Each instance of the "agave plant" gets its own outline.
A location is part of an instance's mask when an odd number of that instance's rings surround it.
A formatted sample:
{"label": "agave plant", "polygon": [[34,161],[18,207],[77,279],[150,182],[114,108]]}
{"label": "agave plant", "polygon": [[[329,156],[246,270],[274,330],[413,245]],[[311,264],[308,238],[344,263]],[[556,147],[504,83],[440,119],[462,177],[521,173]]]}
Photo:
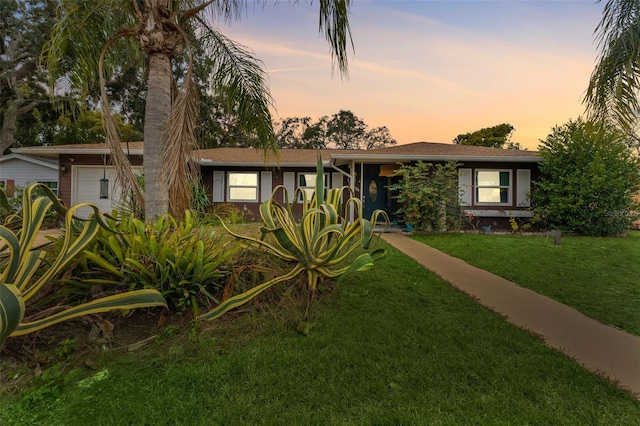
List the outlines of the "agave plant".
{"label": "agave plant", "polygon": [[[6,226],[0,226],[0,346],[9,336],[18,336],[37,331],[60,322],[85,315],[121,309],[157,306],[166,306],[166,302],[157,290],[142,290],[109,296],[71,307],[64,307],[62,311],[50,315],[30,322],[23,322],[27,303],[51,279],[65,267],[91,241],[101,226],[106,226],[97,207],[88,203],[79,203],[67,209],[46,186],[39,184],[31,184],[23,192],[22,215],[22,225],[15,233]],[[51,208],[55,208],[59,213],[64,214],[66,231],[62,245],[54,260],[49,264],[42,266],[46,251],[33,245],[47,212]],[[95,213],[89,220],[81,221],[80,230],[78,237],[71,231],[75,212],[82,207],[92,208]],[[38,188],[46,194],[33,199],[34,193]],[[6,194],[0,189],[0,199],[6,200]],[[9,216],[6,221],[15,222],[15,216]],[[35,277],[37,271],[40,275]]]}
{"label": "agave plant", "polygon": [[[292,279],[302,272],[307,273],[307,287],[312,297],[315,292],[320,278],[341,278],[352,272],[367,270],[373,267],[374,262],[385,255],[384,248],[361,254],[352,261],[348,262],[353,252],[359,247],[368,248],[374,234],[373,227],[379,218],[383,219],[387,227],[389,223],[388,215],[383,210],[376,210],[369,220],[363,218],[362,204],[349,187],[336,188],[325,190],[322,158],[318,156],[315,191],[310,200],[305,191],[299,188],[295,191],[293,201],[289,202],[288,194],[284,185],[275,188],[270,199],[260,205],[260,214],[265,225],[261,226],[262,237],[256,238],[237,234],[227,228],[223,220],[221,222],[226,231],[237,238],[257,244],[276,256],[296,263],[291,271],[223,301],[220,305],[199,318],[212,321],[230,310],[246,303],[262,292],[275,284]],[[298,221],[293,213],[295,201],[302,198],[302,215]],[[284,204],[279,203],[274,197],[280,189],[284,194]],[[343,208],[343,196],[346,192],[350,196]],[[350,221],[349,217],[352,210],[356,213],[355,219]],[[266,240],[267,235],[272,235],[273,239]]]}

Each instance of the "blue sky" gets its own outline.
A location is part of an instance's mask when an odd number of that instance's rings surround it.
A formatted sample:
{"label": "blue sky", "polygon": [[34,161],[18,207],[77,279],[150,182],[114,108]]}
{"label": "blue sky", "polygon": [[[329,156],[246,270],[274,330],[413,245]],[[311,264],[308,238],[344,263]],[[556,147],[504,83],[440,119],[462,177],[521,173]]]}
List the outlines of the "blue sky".
{"label": "blue sky", "polygon": [[532,150],[553,128],[583,114],[582,99],[598,54],[594,31],[601,17],[603,5],[592,1],[458,1],[354,0],[350,19],[355,51],[349,54],[349,79],[342,79],[333,71],[328,46],[318,32],[318,3],[292,5],[285,1],[249,8],[241,21],[220,26],[228,36],[250,48],[264,63],[276,105],[275,118],[309,116],[313,119],[336,113],[341,109],[351,110],[371,127],[386,125],[400,144],[420,141],[451,142],[456,135],[507,122],[516,128],[512,139]]}

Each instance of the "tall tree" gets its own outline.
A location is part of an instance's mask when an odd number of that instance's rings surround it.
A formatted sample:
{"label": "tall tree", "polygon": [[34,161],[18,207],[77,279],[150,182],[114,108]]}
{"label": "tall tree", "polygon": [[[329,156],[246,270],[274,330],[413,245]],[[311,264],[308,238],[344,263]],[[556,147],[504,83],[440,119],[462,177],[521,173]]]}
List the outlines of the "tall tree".
{"label": "tall tree", "polygon": [[290,117],[288,118],[284,118],[275,124],[278,148],[307,149],[311,149],[324,148],[324,144],[321,146],[316,146],[312,143],[309,145],[304,137],[306,130],[310,127],[311,117]]}
{"label": "tall tree", "polygon": [[608,0],[604,8],[602,17],[596,29],[596,37],[600,53],[597,64],[592,73],[584,100],[589,114],[592,119],[600,121],[610,121],[620,126],[626,131],[632,128],[636,120],[640,105],[637,94],[640,89],[640,0]]}
{"label": "tall tree", "polygon": [[507,144],[514,129],[512,125],[505,123],[494,126],[481,129],[474,132],[462,134],[458,135],[453,141],[455,144],[492,147],[497,148],[503,148]]}
{"label": "tall tree", "polygon": [[370,130],[366,133],[364,144],[364,148],[368,150],[373,149],[378,149],[394,145],[396,145],[396,140],[392,138],[389,130],[386,126],[382,126]]}
{"label": "tall tree", "polygon": [[[129,185],[138,200],[144,198],[119,143],[120,139],[109,110],[110,102],[106,92],[106,82],[126,64],[139,59],[139,52],[143,53],[147,68],[147,91],[144,128],[144,165],[145,185],[144,204],[147,218],[152,220],[167,212],[180,217],[190,202],[190,187],[196,167],[186,161],[191,158],[190,150],[194,143],[198,112],[197,85],[195,80],[191,46],[196,39],[208,57],[210,90],[233,102],[241,124],[255,134],[262,147],[274,147],[275,140],[269,108],[272,102],[260,62],[246,49],[224,36],[213,24],[219,20],[241,19],[247,0],[94,0],[61,0],[60,17],[46,52],[49,65],[54,70],[60,68],[63,53],[71,49],[79,57],[70,73],[70,79],[76,86],[86,89],[96,74],[100,80],[102,109],[105,113],[107,136],[120,176],[120,181]],[[348,16],[351,0],[320,0],[319,28],[329,43],[334,61],[341,73],[347,74],[347,43],[351,42]],[[177,82],[171,65],[182,54],[186,55],[186,74]]]}
{"label": "tall tree", "polygon": [[366,133],[366,124],[352,112],[347,110],[342,110],[333,115],[327,126],[327,135],[329,142],[339,149],[359,149],[362,144]]}
{"label": "tall tree", "polygon": [[20,117],[35,109],[38,105],[49,101],[48,95],[41,82],[45,81],[44,72],[38,65],[38,58],[51,28],[55,15],[54,2],[43,0],[26,0],[22,1],[0,0],[0,36],[0,117],[2,124],[0,131],[0,156],[15,143],[17,127]]}

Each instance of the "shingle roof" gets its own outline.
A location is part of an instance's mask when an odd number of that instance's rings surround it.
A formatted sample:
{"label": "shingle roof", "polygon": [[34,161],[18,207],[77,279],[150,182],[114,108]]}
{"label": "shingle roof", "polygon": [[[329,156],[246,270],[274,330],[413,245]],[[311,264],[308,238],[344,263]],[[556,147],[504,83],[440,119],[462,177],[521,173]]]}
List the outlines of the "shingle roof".
{"label": "shingle roof", "polygon": [[216,148],[212,149],[197,150],[196,154],[201,160],[202,164],[220,164],[241,165],[252,164],[265,165],[265,158],[268,165],[287,165],[291,166],[298,165],[315,165],[319,153],[321,154],[323,161],[329,161],[332,155],[336,153],[350,153],[354,154],[368,152],[361,150],[324,150],[302,149],[282,149],[277,151],[277,153],[251,148]]}
{"label": "shingle roof", "polygon": [[416,142],[408,144],[399,145],[368,151],[365,153],[379,155],[432,155],[455,156],[475,156],[484,157],[489,156],[493,157],[498,156],[529,156],[534,157],[539,155],[536,151],[513,150],[503,149],[479,146],[473,146],[453,144],[426,142]]}
{"label": "shingle roof", "polygon": [[[332,159],[343,164],[348,161],[383,162],[396,162],[406,160],[440,161],[448,159],[462,161],[512,161],[539,162],[541,158],[536,151],[512,150],[474,146],[426,142],[418,142],[371,150],[346,150],[328,149],[322,150],[300,149],[280,149],[277,153],[251,148],[220,148],[197,150],[196,155],[203,165],[227,165],[310,166],[315,165],[319,152],[325,162]],[[29,147],[14,149],[14,152],[33,155],[54,156],[61,154],[109,154],[108,144],[84,144],[82,145],[63,145],[43,147]],[[122,143],[124,150],[132,155],[143,155],[143,142]]]}

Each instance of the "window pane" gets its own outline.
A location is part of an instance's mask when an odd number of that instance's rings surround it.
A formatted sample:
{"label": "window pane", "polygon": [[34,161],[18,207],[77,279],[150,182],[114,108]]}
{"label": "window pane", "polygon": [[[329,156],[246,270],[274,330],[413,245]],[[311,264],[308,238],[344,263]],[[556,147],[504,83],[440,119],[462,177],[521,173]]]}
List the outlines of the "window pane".
{"label": "window pane", "polygon": [[510,185],[509,180],[509,172],[500,172],[500,186],[508,186]]}
{"label": "window pane", "polygon": [[315,189],[311,188],[302,188],[302,189],[306,194],[307,200],[310,201],[313,196],[315,192]]}
{"label": "window pane", "polygon": [[313,173],[300,173],[299,176],[299,186],[302,187],[315,187],[315,182],[317,174]]}
{"label": "window pane", "polygon": [[500,191],[500,202],[503,203],[508,203],[508,189],[506,188],[501,188]]}
{"label": "window pane", "polygon": [[253,201],[257,199],[257,188],[246,187],[233,187],[229,189],[229,199],[235,201],[242,200],[249,201]]}
{"label": "window pane", "polygon": [[477,201],[481,203],[501,203],[501,190],[498,188],[477,188]]}
{"label": "window pane", "polygon": [[500,172],[496,171],[477,171],[477,186],[499,186],[500,182]]}
{"label": "window pane", "polygon": [[258,178],[257,173],[229,173],[229,186],[257,186],[258,182]]}

